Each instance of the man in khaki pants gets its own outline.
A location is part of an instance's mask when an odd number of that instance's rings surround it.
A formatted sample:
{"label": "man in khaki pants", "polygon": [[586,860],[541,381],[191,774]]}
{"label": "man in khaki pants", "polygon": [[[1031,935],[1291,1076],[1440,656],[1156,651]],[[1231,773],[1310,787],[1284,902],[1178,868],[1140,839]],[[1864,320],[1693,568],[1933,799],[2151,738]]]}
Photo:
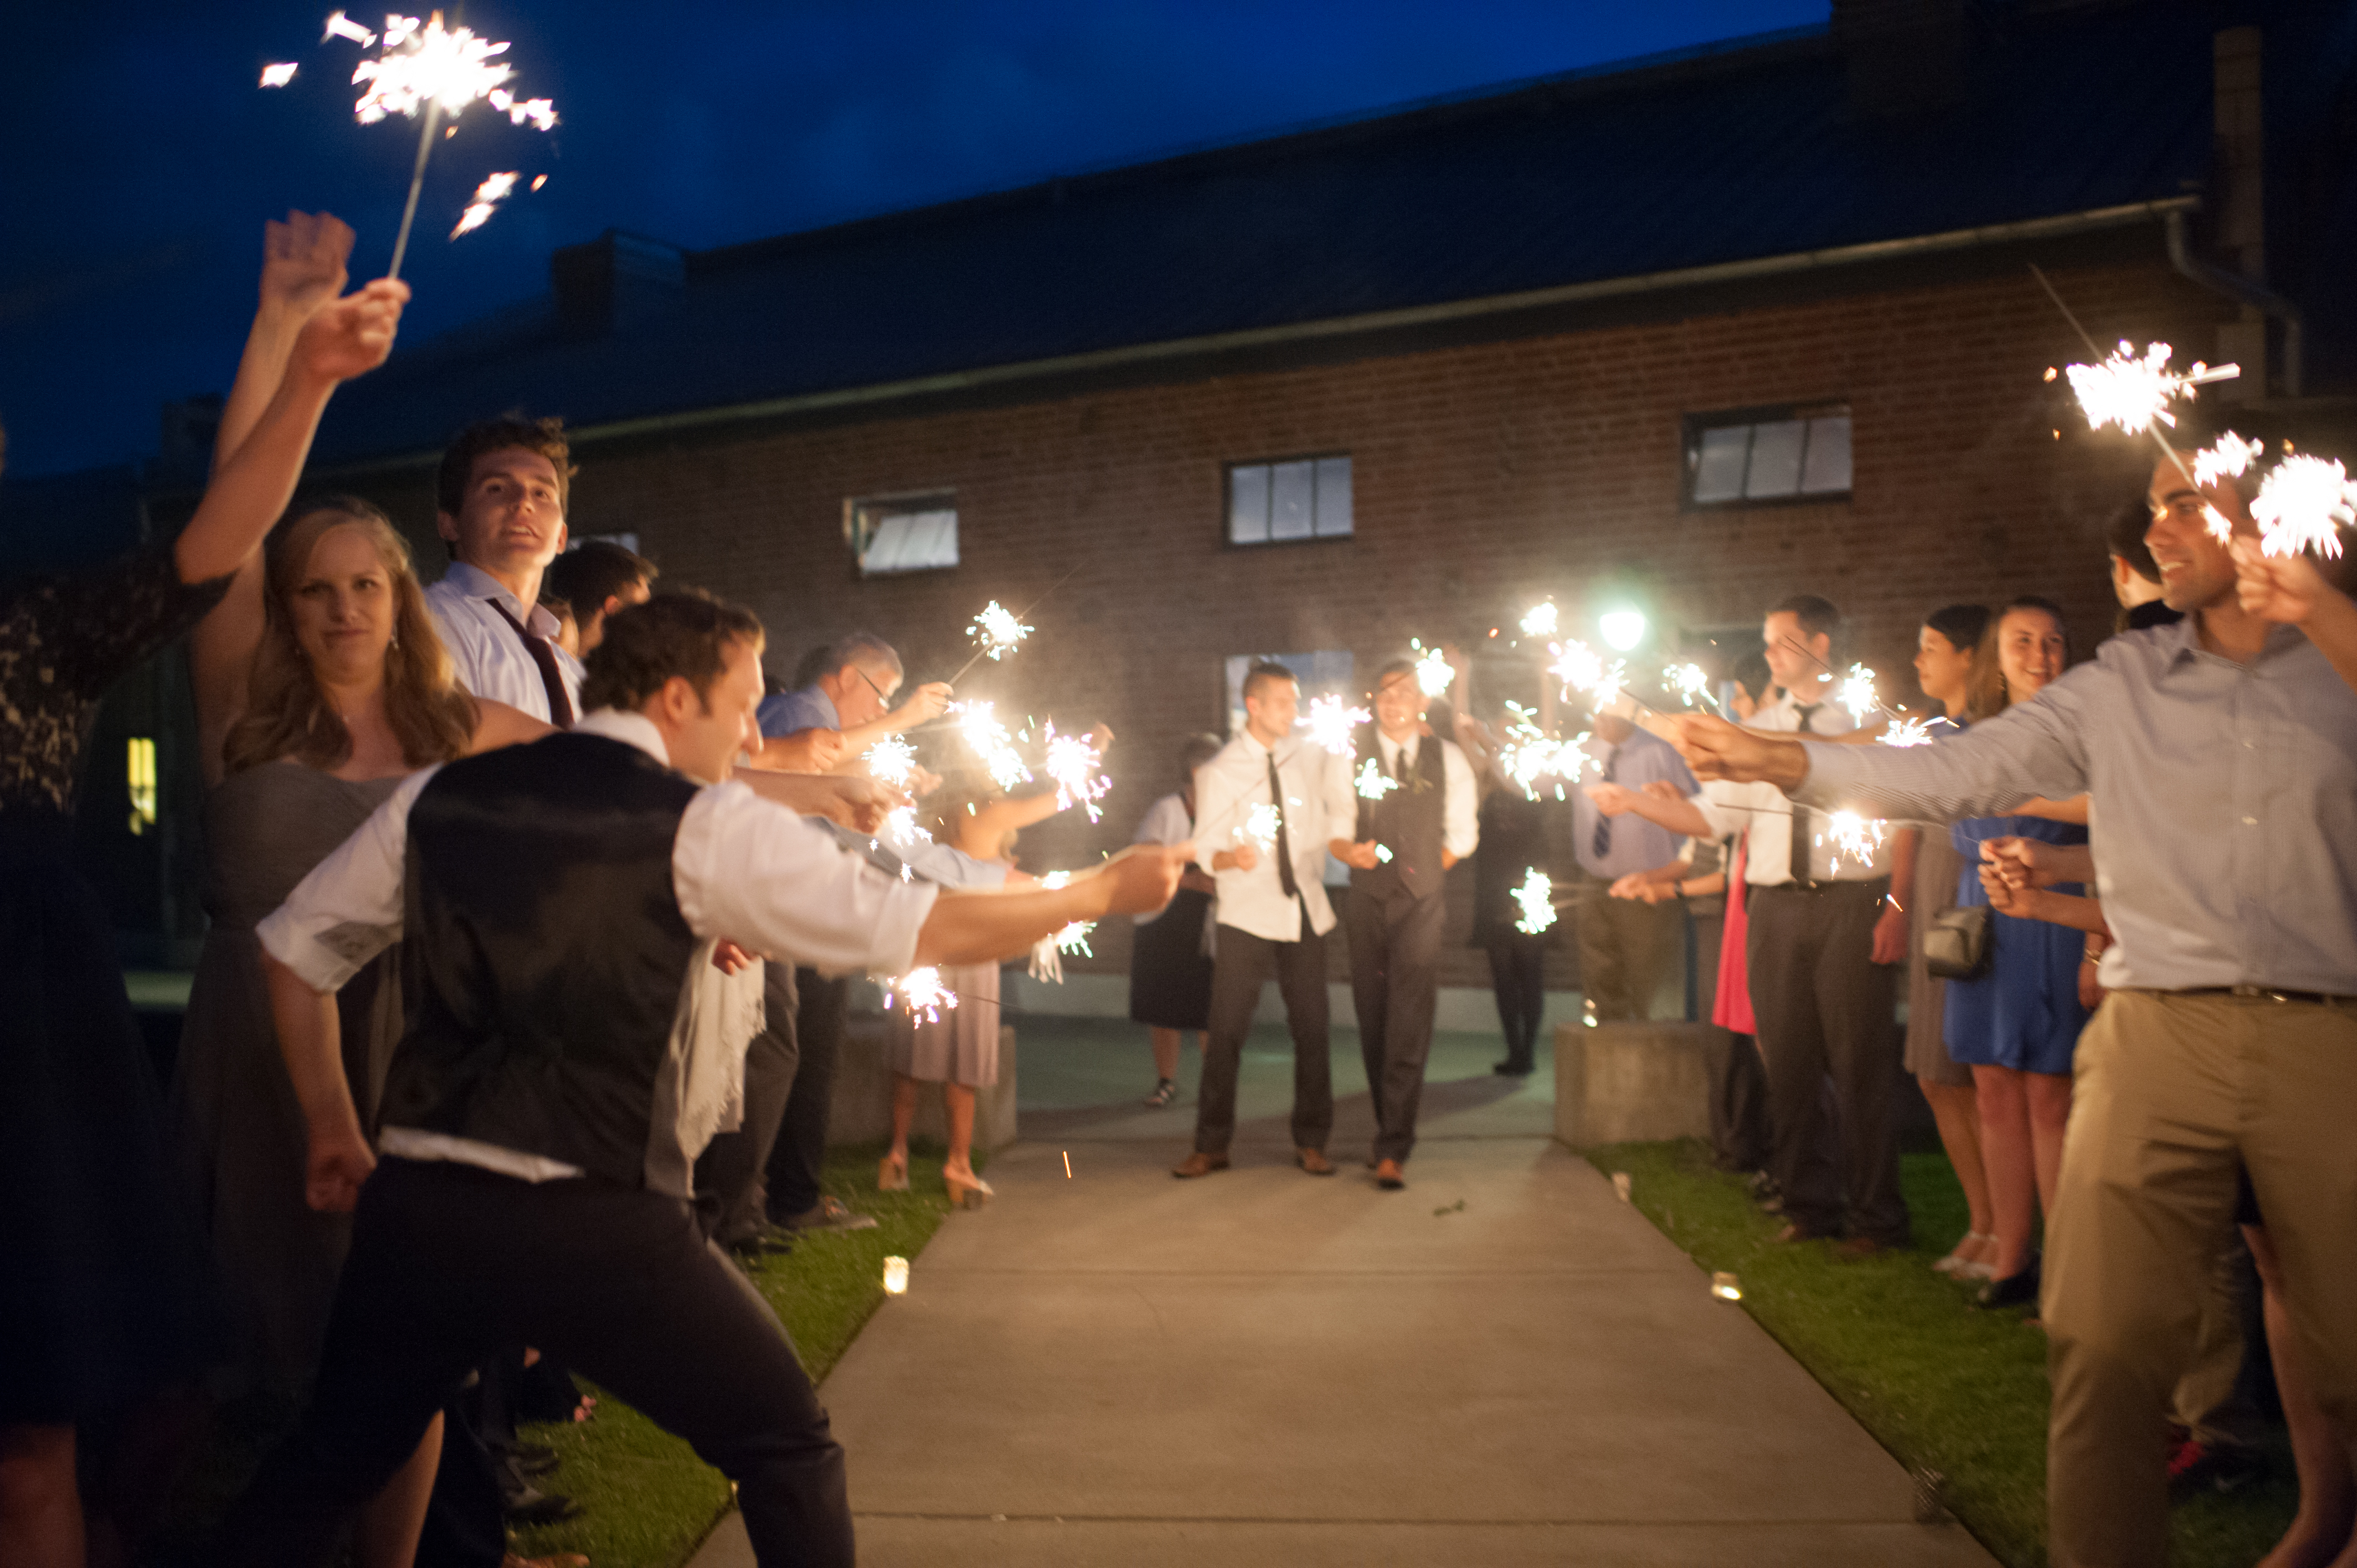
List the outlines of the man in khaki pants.
{"label": "man in khaki pants", "polygon": [[2233,1222],[2237,1168],[2247,1172],[2280,1262],[2286,1303],[2320,1403],[2345,1438],[2357,1434],[2357,704],[2348,600],[2331,593],[2273,596],[2269,620],[2241,607],[2233,557],[2205,531],[2205,500],[2251,533],[2246,508],[2232,489],[2198,490],[2170,462],[2156,467],[2148,542],[2179,624],[2122,634],[2040,696],[1936,748],[1820,746],[1753,736],[1710,718],[1680,718],[1680,748],[1699,777],[1770,781],[1808,806],[1934,822],[2000,813],[2027,798],[2091,792],[2104,914],[2115,938],[2100,976],[2112,993],[2082,1038],[2057,1203],[2050,1223],[2042,1308],[2050,1337],[2050,1530],[2056,1568],[2146,1568],[2166,1558],[2164,1412],[2174,1380],[2191,1358],[2211,1263]]}

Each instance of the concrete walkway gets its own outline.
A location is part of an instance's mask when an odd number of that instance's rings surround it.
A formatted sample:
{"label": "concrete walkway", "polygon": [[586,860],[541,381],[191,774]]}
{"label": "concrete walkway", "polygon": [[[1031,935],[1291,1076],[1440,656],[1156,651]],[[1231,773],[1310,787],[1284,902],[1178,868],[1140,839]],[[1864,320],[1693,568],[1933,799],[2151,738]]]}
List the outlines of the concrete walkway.
{"label": "concrete walkway", "polygon": [[[1152,1078],[1141,1040],[1124,1025],[1028,1020],[1021,1025],[1024,1139],[988,1167],[999,1196],[985,1212],[953,1214],[915,1263],[909,1294],[884,1304],[823,1389],[849,1463],[865,1564],[1987,1564],[1991,1560],[1961,1528],[1912,1523],[1910,1482],[1899,1466],[1739,1309],[1711,1299],[1705,1277],[1581,1158],[1548,1139],[1552,1082],[1493,1078],[1496,1037],[1446,1036],[1436,1047],[1421,1144],[1405,1193],[1379,1192],[1360,1167],[1371,1130],[1355,1036],[1337,1030],[1338,1176],[1314,1180],[1293,1168],[1285,1128],[1290,1067],[1281,1032],[1262,1029],[1248,1050],[1235,1169],[1184,1184],[1167,1174],[1187,1147],[1192,1111],[1147,1112],[1135,1102]],[[733,1515],[695,1559],[695,1568],[736,1568],[753,1560]]]}

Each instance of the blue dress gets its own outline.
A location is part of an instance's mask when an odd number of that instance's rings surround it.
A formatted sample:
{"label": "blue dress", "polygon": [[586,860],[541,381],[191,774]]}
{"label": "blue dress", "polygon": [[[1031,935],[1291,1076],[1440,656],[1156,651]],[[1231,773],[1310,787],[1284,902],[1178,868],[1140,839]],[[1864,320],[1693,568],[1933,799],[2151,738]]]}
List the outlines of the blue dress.
{"label": "blue dress", "polygon": [[[1992,958],[1988,972],[1979,980],[1947,982],[1943,1031],[1953,1061],[2061,1076],[2070,1075],[2077,1038],[2089,1015],[2078,1000],[2077,977],[2084,949],[2084,934],[2074,929],[1995,913],[1991,926]],[[1982,842],[2014,835],[2062,845],[2088,843],[2086,828],[2035,817],[2005,816],[1965,820],[1951,826],[1952,842],[1961,859],[1956,901],[1959,906],[1986,906],[1989,901],[1979,877]],[[2082,894],[2081,885],[2062,884],[2052,890],[2068,895]]]}

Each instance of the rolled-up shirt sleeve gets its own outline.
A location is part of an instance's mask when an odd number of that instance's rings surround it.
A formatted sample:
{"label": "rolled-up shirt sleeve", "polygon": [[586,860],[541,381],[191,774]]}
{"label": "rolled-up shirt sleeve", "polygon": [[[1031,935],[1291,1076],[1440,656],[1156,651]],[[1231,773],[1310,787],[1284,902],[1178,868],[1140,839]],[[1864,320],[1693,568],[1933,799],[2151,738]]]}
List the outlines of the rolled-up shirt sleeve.
{"label": "rolled-up shirt sleeve", "polygon": [[2099,664],[2084,664],[2049,685],[2034,701],[2020,703],[1936,746],[1900,747],[1806,743],[1810,772],[1791,798],[1818,810],[1858,810],[1876,817],[1940,823],[2001,814],[2032,798],[2063,800],[2089,789],[2089,760],[2085,738],[2088,698],[2106,695],[2098,685],[2107,678]]}
{"label": "rolled-up shirt sleeve", "polygon": [[732,940],[750,950],[831,973],[900,974],[913,967],[919,933],[940,891],[932,885],[891,877],[840,845],[830,832],[735,782],[699,791],[683,817],[673,850],[673,880],[682,915],[697,937]]}
{"label": "rolled-up shirt sleeve", "polygon": [[298,883],[285,903],[259,924],[256,934],[264,949],[316,992],[337,992],[367,962],[401,938],[404,915],[407,821],[414,800],[439,768],[426,768],[408,777],[349,838]]}

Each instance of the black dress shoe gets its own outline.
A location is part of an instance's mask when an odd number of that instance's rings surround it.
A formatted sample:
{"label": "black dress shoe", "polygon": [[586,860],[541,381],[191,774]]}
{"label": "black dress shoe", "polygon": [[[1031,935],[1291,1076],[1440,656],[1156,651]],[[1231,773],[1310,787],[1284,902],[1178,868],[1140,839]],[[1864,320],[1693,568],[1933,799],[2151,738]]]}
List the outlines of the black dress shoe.
{"label": "black dress shoe", "polygon": [[2035,1306],[2040,1299],[2040,1271],[2038,1260],[2034,1256],[2030,1262],[2013,1274],[1988,1281],[1975,1295],[1975,1305],[1985,1309],[2003,1309],[2024,1305]]}
{"label": "black dress shoe", "polygon": [[1532,1062],[1510,1059],[1493,1064],[1493,1073],[1497,1075],[1521,1077],[1529,1075],[1535,1069]]}
{"label": "black dress shoe", "polygon": [[582,1510],[570,1498],[557,1494],[542,1492],[527,1486],[522,1493],[502,1499],[502,1510],[509,1522],[519,1524],[548,1524],[576,1517]]}

